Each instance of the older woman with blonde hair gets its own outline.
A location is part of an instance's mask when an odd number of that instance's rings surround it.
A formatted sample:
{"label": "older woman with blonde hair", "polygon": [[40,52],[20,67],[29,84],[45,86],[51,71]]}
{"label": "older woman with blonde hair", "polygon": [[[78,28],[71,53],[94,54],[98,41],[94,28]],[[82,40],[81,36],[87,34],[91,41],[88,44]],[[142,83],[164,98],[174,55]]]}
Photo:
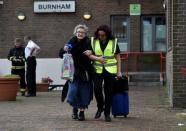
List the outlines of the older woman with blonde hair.
{"label": "older woman with blonde hair", "polygon": [[73,119],[77,119],[81,121],[85,120],[85,116],[84,112],[87,107],[88,109],[88,104],[89,106],[91,99],[92,101],[93,94],[92,96],[93,91],[92,86],[92,80],[91,73],[93,68],[91,64],[91,61],[88,56],[84,54],[85,51],[89,49],[90,49],[90,41],[88,37],[87,36],[88,27],[86,25],[80,24],[74,28],[74,35],[68,42],[64,47],[64,50],[67,51],[72,54],[73,59],[74,61],[74,65],[75,69],[73,81],[69,82],[69,88],[67,96],[67,102],[73,107],[72,116]]}

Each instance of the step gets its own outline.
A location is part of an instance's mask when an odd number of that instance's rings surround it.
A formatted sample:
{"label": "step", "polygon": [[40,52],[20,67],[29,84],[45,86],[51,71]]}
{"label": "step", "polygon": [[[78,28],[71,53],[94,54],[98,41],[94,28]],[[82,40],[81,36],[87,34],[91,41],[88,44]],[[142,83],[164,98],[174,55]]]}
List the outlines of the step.
{"label": "step", "polygon": [[129,81],[132,82],[160,82],[160,73],[158,72],[130,72],[129,75]]}
{"label": "step", "polygon": [[162,86],[162,83],[160,82],[129,82],[129,88],[132,86],[138,87],[139,86],[147,87],[152,86],[150,87],[155,86]]}

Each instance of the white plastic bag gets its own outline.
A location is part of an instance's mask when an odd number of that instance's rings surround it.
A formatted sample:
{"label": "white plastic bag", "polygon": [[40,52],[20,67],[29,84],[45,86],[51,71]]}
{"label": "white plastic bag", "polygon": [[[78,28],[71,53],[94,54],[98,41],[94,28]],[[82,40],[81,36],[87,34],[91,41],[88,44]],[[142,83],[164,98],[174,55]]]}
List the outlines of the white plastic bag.
{"label": "white plastic bag", "polygon": [[63,56],[62,63],[61,73],[61,77],[62,79],[71,80],[72,81],[73,80],[74,72],[74,64],[73,59],[71,54],[67,53],[66,52]]}

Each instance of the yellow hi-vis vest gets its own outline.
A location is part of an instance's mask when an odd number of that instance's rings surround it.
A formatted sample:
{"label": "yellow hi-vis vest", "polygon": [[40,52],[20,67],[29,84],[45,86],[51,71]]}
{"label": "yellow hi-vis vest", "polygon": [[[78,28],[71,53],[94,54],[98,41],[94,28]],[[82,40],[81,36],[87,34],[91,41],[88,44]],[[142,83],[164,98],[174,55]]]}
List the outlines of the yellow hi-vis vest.
{"label": "yellow hi-vis vest", "polygon": [[117,61],[114,55],[115,55],[116,49],[116,47],[117,39],[111,40],[109,40],[107,45],[103,53],[100,46],[100,41],[98,39],[94,39],[94,37],[92,37],[91,40],[91,45],[94,52],[96,56],[103,56],[105,58],[106,62],[105,64],[100,63],[99,61],[95,61],[93,64],[93,65],[95,69],[96,73],[101,74],[103,71],[103,66],[109,73],[113,74],[116,74],[117,72]]}

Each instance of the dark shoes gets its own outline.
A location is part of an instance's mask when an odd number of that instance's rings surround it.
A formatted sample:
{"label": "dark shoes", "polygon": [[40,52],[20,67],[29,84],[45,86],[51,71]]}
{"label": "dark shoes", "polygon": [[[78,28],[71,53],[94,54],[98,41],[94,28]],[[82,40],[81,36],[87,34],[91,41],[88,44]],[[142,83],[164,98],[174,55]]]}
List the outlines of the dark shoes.
{"label": "dark shoes", "polygon": [[78,119],[78,109],[77,108],[73,108],[72,119]]}
{"label": "dark shoes", "polygon": [[72,119],[78,119],[78,115],[76,114],[72,114]]}
{"label": "dark shoes", "polygon": [[[95,119],[96,119],[100,118],[103,111],[103,109],[98,109],[95,115]],[[111,122],[111,118],[110,115],[106,115],[105,113],[105,121],[107,122]]]}
{"label": "dark shoes", "polygon": [[27,93],[29,94],[25,95],[25,97],[35,97],[37,95],[35,94],[31,94]]}
{"label": "dark shoes", "polygon": [[25,96],[25,92],[21,92],[21,96]]}
{"label": "dark shoes", "polygon": [[76,119],[80,121],[84,121],[85,119],[84,111],[80,111],[78,116],[78,109],[77,108],[73,108],[72,119],[75,119],[76,121]]}
{"label": "dark shoes", "polygon": [[79,113],[78,120],[80,121],[84,121],[85,119],[84,111],[80,111]]}
{"label": "dark shoes", "polygon": [[98,110],[95,115],[95,119],[96,119],[100,118],[103,111],[103,110],[98,109]]}
{"label": "dark shoes", "polygon": [[111,117],[109,115],[105,115],[105,121],[107,122],[111,122]]}

